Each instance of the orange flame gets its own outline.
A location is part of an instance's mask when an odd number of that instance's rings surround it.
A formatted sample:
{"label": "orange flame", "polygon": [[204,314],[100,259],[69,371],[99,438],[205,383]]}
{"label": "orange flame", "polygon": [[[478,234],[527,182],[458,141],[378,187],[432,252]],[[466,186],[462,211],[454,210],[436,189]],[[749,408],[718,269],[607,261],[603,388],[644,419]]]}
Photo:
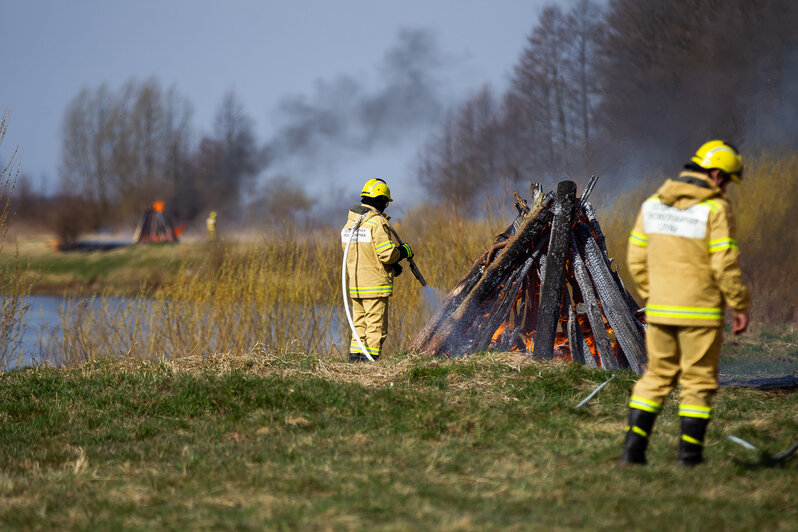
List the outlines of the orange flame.
{"label": "orange flame", "polygon": [[491,339],[491,345],[495,344],[500,338],[502,334],[503,334],[507,327],[507,323],[502,323],[497,329],[494,333]]}
{"label": "orange flame", "polygon": [[555,338],[554,345],[554,354],[568,361],[572,360],[569,342],[567,337],[568,336],[562,333],[558,333]]}
{"label": "orange flame", "polygon": [[[567,335],[563,333],[557,333],[554,343],[554,349],[555,355],[563,358],[566,360],[571,360],[570,347],[568,341]],[[535,330],[528,332],[522,331],[516,339],[520,339],[524,347],[525,351],[530,353],[534,351],[534,344]],[[493,335],[489,347],[493,347],[502,340],[502,336],[506,331],[509,324],[505,322],[497,328]],[[509,351],[520,351],[521,347],[517,342],[509,347]]]}
{"label": "orange flame", "polygon": [[160,200],[157,200],[152,203],[152,209],[157,212],[163,212],[165,204],[166,203]]}

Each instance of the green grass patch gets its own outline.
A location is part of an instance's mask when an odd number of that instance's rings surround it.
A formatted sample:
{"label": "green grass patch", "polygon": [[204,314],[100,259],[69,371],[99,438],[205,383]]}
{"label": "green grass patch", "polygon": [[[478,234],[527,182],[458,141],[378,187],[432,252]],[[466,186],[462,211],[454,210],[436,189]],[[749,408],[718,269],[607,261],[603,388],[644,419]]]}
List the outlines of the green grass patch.
{"label": "green grass patch", "polygon": [[25,266],[34,294],[45,294],[98,295],[102,293],[123,296],[139,295],[142,290],[153,291],[172,281],[185,264],[199,261],[206,253],[204,246],[197,244],[184,244],[134,245],[107,251],[83,252],[79,251],[57,252],[49,245],[39,241],[22,245],[19,251],[11,247],[0,254],[0,261],[20,260]]}
{"label": "green grass patch", "polygon": [[709,426],[706,466],[689,470],[674,466],[679,426],[673,401],[668,402],[653,435],[648,468],[615,467],[621,448],[628,396],[635,375],[623,372],[582,410],[573,406],[608,376],[608,372],[558,363],[535,363],[515,355],[479,355],[466,360],[431,360],[402,354],[373,365],[348,363],[302,354],[252,357],[221,356],[152,363],[102,359],[71,369],[32,368],[0,374],[0,521],[5,529],[435,529],[480,530],[519,529],[692,529],[721,530],[788,529],[798,522],[795,485],[796,459],[777,467],[763,467],[757,455],[732,444],[725,436],[733,433],[775,453],[789,446],[798,434],[798,395],[723,388],[717,398],[717,419]]}
{"label": "green grass patch", "polygon": [[412,384],[419,384],[436,387],[443,390],[446,386],[446,378],[450,371],[449,367],[439,366],[432,366],[430,367],[414,367],[410,372],[409,379]]}

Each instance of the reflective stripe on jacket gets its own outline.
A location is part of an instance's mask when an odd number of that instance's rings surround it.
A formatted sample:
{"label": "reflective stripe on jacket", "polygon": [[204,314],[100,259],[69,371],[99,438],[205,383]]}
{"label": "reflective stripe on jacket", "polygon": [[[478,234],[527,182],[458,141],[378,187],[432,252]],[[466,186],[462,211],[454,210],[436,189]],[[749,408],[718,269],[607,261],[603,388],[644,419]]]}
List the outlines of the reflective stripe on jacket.
{"label": "reflective stripe on jacket", "polygon": [[392,271],[387,266],[400,260],[400,252],[389,231],[388,216],[367,205],[361,205],[351,209],[348,214],[348,220],[341,232],[342,246],[344,250],[352,237],[352,228],[361,215],[366,214],[359,226],[350,246],[347,258],[347,273],[350,296],[354,298],[378,298],[392,295],[394,277]]}
{"label": "reflective stripe on jacket", "polygon": [[739,262],[739,250],[735,237],[734,219],[731,206],[718,187],[704,174],[693,172],[682,172],[677,179],[668,179],[653,196],[644,202],[629,237],[627,260],[630,270],[639,291],[646,300],[646,317],[648,322],[668,325],[695,326],[720,326],[723,321],[724,302],[736,312],[746,312],[749,300],[748,292],[743,283]]}

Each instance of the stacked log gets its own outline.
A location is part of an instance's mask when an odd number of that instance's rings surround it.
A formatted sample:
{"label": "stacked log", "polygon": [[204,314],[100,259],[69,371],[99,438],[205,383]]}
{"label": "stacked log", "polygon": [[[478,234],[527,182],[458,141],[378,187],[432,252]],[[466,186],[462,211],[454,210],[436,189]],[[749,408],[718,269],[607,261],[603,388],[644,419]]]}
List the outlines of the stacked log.
{"label": "stacked log", "polygon": [[594,177],[577,203],[575,182],[565,181],[558,184],[557,193],[543,194],[539,187],[533,187],[532,207],[516,193],[517,218],[477,260],[450,293],[411,344],[412,351],[440,356],[461,356],[484,350],[520,351],[541,359],[564,357],[579,363],[606,368],[627,367],[641,374],[646,362],[644,326],[638,305],[623,284],[608,255],[604,237],[594,209],[586,198],[595,183]]}

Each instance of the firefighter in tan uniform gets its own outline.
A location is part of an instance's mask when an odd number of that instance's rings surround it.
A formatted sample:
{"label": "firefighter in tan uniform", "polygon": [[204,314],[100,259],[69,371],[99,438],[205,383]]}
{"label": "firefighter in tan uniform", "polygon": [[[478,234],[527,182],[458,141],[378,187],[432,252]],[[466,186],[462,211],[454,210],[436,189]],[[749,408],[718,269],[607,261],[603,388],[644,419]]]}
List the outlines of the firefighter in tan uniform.
{"label": "firefighter in tan uniform", "polygon": [[208,242],[217,242],[218,240],[216,229],[216,225],[217,215],[216,211],[211,211],[206,219],[207,239]]}
{"label": "firefighter in tan uniform", "polygon": [[[388,301],[393,292],[394,278],[403,271],[398,261],[414,256],[409,244],[398,245],[392,238],[387,216],[383,212],[392,199],[387,185],[382,179],[370,179],[361,190],[361,204],[350,209],[347,222],[341,232],[343,248],[352,241],[347,258],[347,273],[349,294],[353,302],[352,316],[355,330],[370,356],[375,360],[379,359],[387,334],[388,312]],[[349,361],[368,361],[354,336],[350,343]],[[352,230],[360,219],[356,233],[353,238]]]}
{"label": "firefighter in tan uniform", "polygon": [[681,420],[681,434],[678,464],[690,466],[703,462],[703,446],[706,429],[713,412],[712,401],[718,387],[717,379],[725,304],[733,311],[732,331],[735,335],[744,332],[748,324],[748,292],[742,281],[731,205],[724,195],[729,182],[740,182],[743,168],[741,156],[735,147],[723,141],[715,140],[702,145],[676,179],[667,179],[654,196],[644,202],[629,238],[627,262],[638,289],[646,301],[648,368],[634,386],[629,406],[630,412],[621,464],[646,464],[645,452],[653,425],[665,399],[678,382],[681,386],[679,413]]}

